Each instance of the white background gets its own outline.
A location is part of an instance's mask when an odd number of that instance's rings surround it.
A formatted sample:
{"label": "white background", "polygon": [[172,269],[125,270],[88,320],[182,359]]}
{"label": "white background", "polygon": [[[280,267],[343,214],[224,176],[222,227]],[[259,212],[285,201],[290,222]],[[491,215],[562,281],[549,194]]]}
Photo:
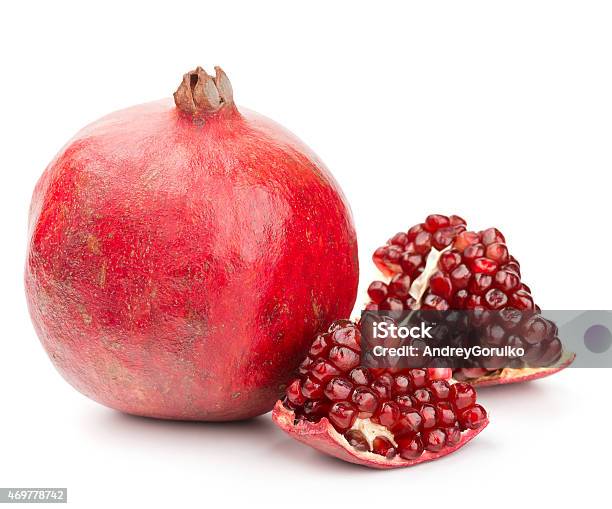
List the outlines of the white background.
{"label": "white background", "polygon": [[491,411],[491,424],[480,437],[455,455],[412,469],[380,472],[341,463],[296,444],[274,427],[268,416],[236,424],[170,423],[127,417],[91,402],[68,386],[52,368],[29,323],[22,286],[28,204],[33,186],[49,160],[80,127],[113,110],[170,95],[184,72],[198,65],[222,65],[231,78],[237,102],[272,117],[299,135],[325,160],[351,202],[359,234],[363,287],[376,275],[369,258],[374,247],[433,212],[459,213],[477,230],[494,224],[504,232],[540,305],[549,309],[610,309],[610,173],[612,169],[612,4],[602,1],[425,2],[357,1],[264,2],[207,1],[132,4],[107,0],[103,2],[8,2],[0,14],[0,130],[1,305],[3,324],[0,345],[0,486],[67,486],[73,507],[210,507],[242,502],[270,507],[369,506],[461,507],[467,505],[605,504],[610,474],[605,461],[612,454],[609,370],[568,370],[551,378],[524,385],[483,390],[480,397]]}

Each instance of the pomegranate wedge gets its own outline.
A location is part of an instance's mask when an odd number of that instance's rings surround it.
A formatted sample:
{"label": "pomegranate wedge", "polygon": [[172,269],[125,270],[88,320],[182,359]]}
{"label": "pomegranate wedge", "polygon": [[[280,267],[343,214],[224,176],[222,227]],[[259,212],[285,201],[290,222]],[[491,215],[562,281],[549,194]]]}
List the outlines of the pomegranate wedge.
{"label": "pomegranate wedge", "polygon": [[325,453],[350,462],[381,469],[411,466],[450,454],[464,445],[480,432],[488,423],[487,411],[476,402],[476,392],[470,384],[462,382],[453,383],[445,379],[450,374],[448,369],[378,369],[368,368],[361,364],[361,334],[357,325],[347,320],[341,320],[333,323],[327,332],[316,337],[300,369],[300,375],[287,386],[285,398],[277,403],[273,412],[273,421],[293,438]]}
{"label": "pomegranate wedge", "polygon": [[453,370],[453,377],[459,380],[468,380],[475,385],[493,385],[527,381],[551,375],[570,365],[576,356],[570,352],[564,352],[554,324],[540,315],[540,309],[535,303],[531,290],[521,279],[520,263],[510,253],[504,236],[497,228],[489,228],[480,232],[468,231],[465,220],[455,215],[447,216],[436,214],[427,217],[425,221],[393,236],[386,245],[375,250],[373,261],[383,274],[390,277],[389,282],[374,281],[367,290],[370,300],[365,310],[399,312],[413,310],[461,310],[479,312],[492,312],[509,318],[498,321],[493,339],[496,346],[509,345],[523,347],[526,352],[524,362],[514,362],[512,366],[500,364],[486,367],[463,367]]}

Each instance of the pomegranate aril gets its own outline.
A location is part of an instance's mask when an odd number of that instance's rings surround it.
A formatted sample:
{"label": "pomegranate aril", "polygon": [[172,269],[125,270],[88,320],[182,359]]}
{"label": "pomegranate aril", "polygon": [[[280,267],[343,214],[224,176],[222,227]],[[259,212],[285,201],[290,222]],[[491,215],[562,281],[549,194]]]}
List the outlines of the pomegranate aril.
{"label": "pomegranate aril", "polygon": [[506,245],[502,243],[494,243],[487,246],[485,252],[486,257],[493,260],[498,264],[503,265],[509,261],[509,256],[508,249]]}
{"label": "pomegranate aril", "polygon": [[306,357],[299,366],[298,371],[300,375],[305,375],[309,370],[313,362],[311,357]]}
{"label": "pomegranate aril", "polygon": [[415,399],[413,396],[406,394],[395,397],[395,400],[398,404],[401,410],[411,410],[415,408],[417,404]]}
{"label": "pomegranate aril", "polygon": [[474,244],[469,246],[465,249],[463,253],[463,257],[467,262],[471,262],[477,258],[483,257],[485,252],[485,247],[481,244]]}
{"label": "pomegranate aril", "polygon": [[424,265],[424,261],[423,257],[419,254],[415,253],[404,253],[400,260],[400,265],[403,272],[411,277],[415,277],[419,269],[421,269]]}
{"label": "pomegranate aril", "polygon": [[331,342],[327,337],[323,335],[319,335],[314,341],[309,350],[309,355],[314,358],[322,356],[326,356],[331,346]]}
{"label": "pomegranate aril", "polygon": [[525,319],[520,328],[522,340],[526,343],[533,345],[544,341],[548,341],[552,339],[556,333],[556,327],[548,320],[538,315],[533,315]]}
{"label": "pomegranate aril", "polygon": [[458,235],[453,244],[453,247],[460,252],[464,252],[467,247],[477,243],[480,241],[478,234],[472,232],[464,231]]}
{"label": "pomegranate aril", "polygon": [[428,374],[427,370],[418,368],[419,369],[411,369],[408,374],[411,385],[414,389],[422,388],[427,386],[428,380]]}
{"label": "pomegranate aril", "polygon": [[451,280],[448,276],[437,270],[431,277],[429,281],[430,289],[433,293],[444,298],[444,299],[448,300],[451,296],[453,288]]}
{"label": "pomegranate aril", "polygon": [[449,400],[457,412],[473,406],[476,401],[476,393],[474,389],[469,383],[460,382],[452,385],[450,389]]}
{"label": "pomegranate aril", "polygon": [[446,441],[446,436],[445,432],[441,429],[431,429],[423,432],[423,441],[425,450],[432,452],[437,452],[441,450],[445,445]]}
{"label": "pomegranate aril", "polygon": [[353,385],[347,380],[344,378],[338,377],[330,380],[326,386],[324,392],[325,396],[332,401],[343,401],[349,398],[350,394],[353,389]]}
{"label": "pomegranate aril", "polygon": [[450,384],[444,380],[435,380],[430,382],[429,389],[433,397],[434,401],[438,401],[447,400],[449,396],[450,392]]}
{"label": "pomegranate aril", "polygon": [[360,350],[360,333],[358,329],[354,327],[343,327],[345,328],[338,329],[333,332],[332,337],[335,344],[348,347],[355,350]]}
{"label": "pomegranate aril", "polygon": [[516,289],[520,286],[520,279],[518,275],[513,272],[502,269],[497,272],[494,277],[494,286],[505,292],[509,293]]}
{"label": "pomegranate aril", "polygon": [[413,408],[402,409],[398,420],[392,431],[393,431],[396,436],[403,436],[408,434],[413,435],[420,432],[423,428],[423,418],[417,410]]}
{"label": "pomegranate aril", "polygon": [[378,304],[387,298],[389,292],[387,284],[381,281],[373,281],[369,286],[367,291],[368,295],[372,301]]}
{"label": "pomegranate aril", "polygon": [[391,459],[396,456],[396,450],[390,440],[385,437],[378,436],[373,440],[372,447],[372,452],[378,454],[387,458],[387,459]]}
{"label": "pomegranate aril", "polygon": [[374,414],[371,419],[374,422],[382,425],[390,429],[394,427],[398,421],[400,417],[400,409],[397,403],[388,401],[381,404],[380,406]]}
{"label": "pomegranate aril", "polygon": [[344,434],[344,437],[351,446],[357,450],[365,452],[370,450],[369,444],[365,436],[360,431],[351,429]]}
{"label": "pomegranate aril", "polygon": [[500,231],[495,228],[489,228],[480,232],[481,240],[483,244],[488,245],[495,243],[505,243],[505,239],[503,235]]}
{"label": "pomegranate aril", "polygon": [[310,373],[316,380],[320,382],[325,383],[331,379],[331,378],[340,374],[340,372],[335,366],[325,359],[319,358],[313,362],[310,368]]}
{"label": "pomegranate aril", "polygon": [[396,245],[402,247],[403,247],[409,242],[407,234],[403,232],[399,232],[393,236],[389,241],[390,244]]}
{"label": "pomegranate aril", "polygon": [[493,310],[497,310],[505,307],[508,302],[508,298],[505,293],[498,289],[491,289],[486,293],[484,297],[485,303],[488,308]]}
{"label": "pomegranate aril", "polygon": [[493,283],[493,278],[491,275],[482,273],[476,273],[472,278],[469,283],[468,288],[469,292],[478,295],[482,295],[490,288]]}
{"label": "pomegranate aril", "polygon": [[522,310],[534,310],[535,306],[533,299],[529,294],[521,290],[520,290],[510,295],[509,300],[509,305],[517,309]]}
{"label": "pomegranate aril", "polygon": [[337,402],[333,404],[329,411],[329,421],[339,430],[348,430],[354,423],[357,417],[357,410],[352,404],[342,401],[344,402]]}
{"label": "pomegranate aril", "polygon": [[441,402],[436,405],[437,414],[436,421],[438,426],[443,427],[448,427],[454,425],[456,421],[456,416],[449,402]]}
{"label": "pomegranate aril", "polygon": [[506,343],[506,331],[502,325],[495,323],[486,325],[484,332],[484,339],[486,343],[492,346],[501,347]]}
{"label": "pomegranate aril", "polygon": [[434,381],[436,380],[440,381],[446,381],[452,377],[452,368],[443,367],[445,368],[437,367],[431,367],[427,369],[429,381]]}
{"label": "pomegranate aril", "polygon": [[436,407],[430,404],[425,404],[420,408],[419,412],[423,420],[422,423],[422,428],[425,430],[430,429],[436,426]]}
{"label": "pomegranate aril", "polygon": [[401,374],[394,377],[393,385],[392,390],[393,395],[397,396],[406,394],[410,389],[410,381],[406,375]]}
{"label": "pomegranate aril", "polygon": [[545,345],[542,355],[539,360],[540,365],[544,366],[548,366],[553,364],[557,362],[561,357],[563,352],[563,348],[560,339],[556,338],[551,341]]}
{"label": "pomegranate aril", "polygon": [[409,297],[409,292],[411,284],[411,279],[409,275],[403,274],[396,274],[391,280],[389,284],[388,289],[389,293],[394,297],[401,300],[405,299]]}
{"label": "pomegranate aril", "polygon": [[513,308],[505,308],[500,310],[498,315],[505,330],[510,331],[512,330],[522,323],[523,317],[523,313],[520,311]]}
{"label": "pomegranate aril", "polygon": [[417,224],[409,229],[407,233],[408,240],[409,242],[413,242],[418,234],[421,232],[425,231],[424,229],[424,225],[422,224]]}
{"label": "pomegranate aril", "polygon": [[419,437],[403,437],[396,439],[398,445],[398,449],[400,457],[407,460],[411,460],[419,458],[423,454],[424,450],[423,443]]}
{"label": "pomegranate aril", "polygon": [[451,227],[446,227],[438,230],[432,235],[432,243],[433,247],[440,251],[444,249],[450,245],[456,237],[457,233],[455,228]]}
{"label": "pomegranate aril", "polygon": [[473,294],[469,294],[466,299],[464,303],[464,308],[468,310],[474,310],[483,308],[483,300],[481,296]]}
{"label": "pomegranate aril", "polygon": [[431,233],[424,231],[419,233],[418,233],[414,240],[414,249],[416,253],[423,255],[428,253],[431,249]]}
{"label": "pomegranate aril", "polygon": [[417,389],[414,393],[414,399],[415,399],[418,406],[420,406],[424,404],[432,402],[433,398],[431,392],[428,390],[424,388],[420,389]]}
{"label": "pomegranate aril", "polygon": [[388,400],[391,396],[391,389],[389,385],[377,379],[371,385],[371,389],[373,390],[377,397],[383,400]]}
{"label": "pomegranate aril", "polygon": [[437,214],[434,214],[427,216],[424,225],[424,229],[431,233],[432,233],[441,228],[446,227],[450,225],[450,221],[448,217],[443,215]]}
{"label": "pomegranate aril", "polygon": [[394,383],[394,378],[392,374],[391,373],[383,372],[384,373],[380,373],[377,380],[384,384],[391,389]]}
{"label": "pomegranate aril", "polygon": [[503,266],[503,269],[510,271],[514,273],[518,276],[520,277],[521,275],[520,266],[516,260],[511,257],[511,261]]}
{"label": "pomegranate aril", "polygon": [[461,264],[454,269],[450,274],[451,281],[455,289],[463,289],[467,287],[469,283],[471,277],[471,273],[465,264]]}
{"label": "pomegranate aril", "polygon": [[458,266],[461,262],[461,256],[458,251],[452,250],[444,252],[440,257],[438,263],[438,267],[444,272],[449,273]]}
{"label": "pomegranate aril", "polygon": [[372,259],[377,268],[386,275],[393,273],[387,266],[387,258],[386,260],[387,247],[383,246],[376,249],[372,256]]}
{"label": "pomegranate aril", "polygon": [[372,377],[369,372],[367,368],[362,367],[358,367],[351,370],[349,374],[349,378],[355,385],[364,386],[368,386],[372,381]]}
{"label": "pomegranate aril", "polygon": [[474,273],[494,274],[497,270],[498,264],[491,259],[484,257],[480,257],[475,259],[471,263],[471,268]]}
{"label": "pomegranate aril", "polygon": [[341,370],[346,372],[355,367],[359,364],[360,358],[356,352],[344,346],[334,346],[329,353],[329,358],[332,363]]}
{"label": "pomegranate aril", "polygon": [[428,293],[424,298],[422,302],[421,309],[427,310],[431,310],[444,311],[449,309],[449,304],[444,298],[439,296],[432,293]]}
{"label": "pomegranate aril", "polygon": [[378,406],[378,397],[371,389],[363,387],[357,387],[352,394],[352,401],[358,409],[360,418],[367,418],[373,415]]}
{"label": "pomegranate aril", "polygon": [[311,399],[318,399],[322,397],[324,389],[323,384],[316,380],[311,374],[307,375],[302,384],[302,393],[306,398]]}
{"label": "pomegranate aril", "polygon": [[456,426],[449,427],[444,429],[446,436],[446,445],[451,447],[459,443],[461,439],[461,431],[459,427],[455,425]]}
{"label": "pomegranate aril", "polygon": [[290,402],[296,406],[300,406],[304,404],[306,400],[303,394],[302,395],[300,380],[296,379],[287,387],[286,392],[287,397]]}
{"label": "pomegranate aril", "polygon": [[471,429],[477,429],[481,427],[485,423],[487,416],[486,412],[481,405],[477,404],[463,411],[459,416],[459,421],[460,425],[464,428]]}
{"label": "pomegranate aril", "polygon": [[457,215],[450,215],[449,218],[450,224],[453,226],[461,226],[461,225],[465,226],[467,223],[463,218]]}

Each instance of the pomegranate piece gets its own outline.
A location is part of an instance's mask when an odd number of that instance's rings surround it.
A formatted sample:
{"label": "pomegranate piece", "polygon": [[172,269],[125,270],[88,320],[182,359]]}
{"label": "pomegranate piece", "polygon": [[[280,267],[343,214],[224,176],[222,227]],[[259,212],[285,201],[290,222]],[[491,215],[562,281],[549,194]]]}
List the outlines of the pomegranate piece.
{"label": "pomegranate piece", "polygon": [[[399,370],[369,369],[362,365],[350,367],[332,353],[338,348],[350,348],[339,344],[349,336],[352,342],[350,349],[358,359],[361,352],[361,337],[358,325],[343,321],[332,324],[328,332],[317,337],[314,342],[332,344],[326,356],[311,359],[308,370],[287,385],[285,398],[278,402],[273,412],[273,421],[292,437],[323,452],[351,462],[375,468],[391,468],[408,466],[435,459],[451,453],[464,445],[481,431],[488,423],[486,411],[477,403],[475,390],[467,383],[452,383],[449,369],[403,369]],[[312,390],[313,381],[319,373],[314,373],[318,362],[334,364],[340,375],[331,379],[322,392]]]}
{"label": "pomegranate piece", "polygon": [[[237,107],[229,80],[220,68],[213,77],[200,68],[186,74],[173,98],[136,106],[109,115],[83,129],[56,156],[37,183],[32,199],[25,281],[29,309],[37,334],[53,363],[69,383],[94,400],[123,412],[153,417],[186,420],[232,420],[252,417],[271,410],[296,368],[305,373],[308,366],[300,366],[317,331],[353,310],[358,284],[357,242],[349,206],[332,176],[308,147],[279,125],[257,113]],[[320,395],[326,386],[315,377],[307,384],[309,395]],[[311,346],[321,355],[329,354],[324,343]]]}
{"label": "pomegranate piece", "polygon": [[[480,232],[468,231],[465,220],[459,217],[434,214],[427,217],[425,221],[412,227],[401,238],[406,241],[400,244],[390,242],[376,250],[373,261],[384,274],[392,277],[394,281],[412,281],[407,291],[402,286],[402,296],[408,293],[409,299],[394,298],[390,306],[388,292],[381,306],[377,305],[381,288],[389,289],[383,281],[372,282],[370,296],[372,301],[365,309],[382,311],[389,310],[398,312],[418,309],[429,310],[473,310],[482,314],[480,328],[485,331],[490,346],[526,346],[527,350],[520,366],[505,367],[504,359],[491,359],[485,368],[461,368],[454,371],[455,378],[483,385],[502,384],[530,380],[552,374],[571,364],[575,355],[563,351],[556,329],[542,325],[546,320],[540,316],[529,286],[522,282],[519,262],[510,253],[504,236],[497,228],[489,228]],[[502,322],[495,327],[486,322],[485,310],[498,311]],[[428,263],[429,258],[435,260],[430,270]],[[515,330],[525,320],[521,330]]]}

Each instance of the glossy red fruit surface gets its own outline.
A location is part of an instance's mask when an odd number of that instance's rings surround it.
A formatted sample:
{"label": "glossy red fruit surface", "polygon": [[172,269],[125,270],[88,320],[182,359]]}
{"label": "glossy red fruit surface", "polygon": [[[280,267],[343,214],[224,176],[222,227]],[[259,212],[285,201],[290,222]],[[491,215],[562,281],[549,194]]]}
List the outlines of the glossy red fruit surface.
{"label": "glossy red fruit surface", "polygon": [[[309,348],[314,333],[327,327],[335,317],[348,315],[354,304],[358,279],[357,244],[350,211],[341,190],[321,161],[296,137],[271,120],[234,104],[230,83],[219,68],[213,78],[199,68],[186,75],[174,98],[137,106],[111,114],[84,128],[55,157],[36,185],[31,204],[25,284],[30,313],[41,342],[61,374],[82,393],[110,407],[133,414],[172,419],[224,420],[247,418],[269,411]],[[323,393],[326,386],[312,382],[313,394]]]}
{"label": "glossy red fruit surface", "polygon": [[[376,250],[373,259],[381,271],[395,280],[408,280],[413,282],[406,292],[408,296],[393,300],[394,307],[386,306],[393,296],[387,283],[376,281],[370,285],[369,295],[371,300],[366,309],[374,311],[443,310],[471,310],[481,313],[491,311],[503,313],[518,312],[519,322],[529,322],[535,319],[551,324],[540,315],[529,287],[522,282],[519,262],[510,253],[504,236],[496,227],[477,232],[466,230],[466,222],[459,217],[435,214],[427,217],[425,221],[412,227],[404,234],[397,234],[387,244]],[[456,379],[469,380],[476,384],[493,385],[533,379],[553,374],[573,362],[574,354],[564,352],[555,327],[540,326],[541,330],[517,331],[517,324],[502,318],[498,325],[482,323],[480,327],[489,334],[488,345],[523,347],[527,350],[524,361],[512,367],[504,367],[503,359],[491,361],[487,368],[461,368],[454,371]],[[394,239],[405,238],[405,242],[394,245]],[[378,289],[386,290],[384,300]],[[432,258],[433,264],[429,269],[428,262]],[[396,258],[405,263],[395,264]]]}
{"label": "glossy red fruit surface", "polygon": [[[328,332],[317,337],[309,353],[308,368],[288,385],[285,398],[277,403],[273,413],[273,420],[292,437],[323,452],[351,462],[375,468],[391,468],[409,466],[446,455],[461,447],[482,430],[488,423],[487,413],[476,401],[476,394],[472,386],[465,382],[454,384],[447,379],[451,374],[449,369],[369,369],[364,366],[345,366],[335,362],[333,350],[347,344],[346,338],[351,338],[350,350],[359,358],[361,350],[361,336],[358,326],[346,321],[333,323]],[[331,378],[324,392],[316,393],[310,390],[316,375],[314,367],[322,363],[331,363],[341,372],[340,376]],[[320,349],[320,343],[328,344],[330,348]]]}

